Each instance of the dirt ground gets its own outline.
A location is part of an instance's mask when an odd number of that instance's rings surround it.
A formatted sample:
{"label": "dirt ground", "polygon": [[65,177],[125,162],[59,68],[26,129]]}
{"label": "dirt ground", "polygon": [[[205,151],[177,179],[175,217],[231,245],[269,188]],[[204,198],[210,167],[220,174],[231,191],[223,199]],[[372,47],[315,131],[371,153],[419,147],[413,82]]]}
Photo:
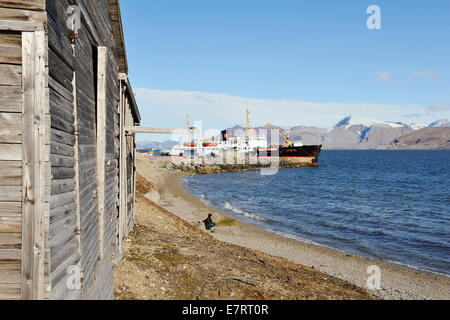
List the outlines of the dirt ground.
{"label": "dirt ground", "polygon": [[[125,243],[123,260],[115,269],[115,300],[235,300],[305,299],[309,300],[332,299],[377,299],[377,297],[363,289],[337,278],[323,274],[310,267],[296,264],[285,259],[274,257],[249,249],[221,242],[202,230],[202,225],[192,226],[145,197],[154,186],[142,176],[138,176],[137,187],[137,209],[136,226]],[[221,222],[217,228],[228,228],[234,221],[227,220]]]}

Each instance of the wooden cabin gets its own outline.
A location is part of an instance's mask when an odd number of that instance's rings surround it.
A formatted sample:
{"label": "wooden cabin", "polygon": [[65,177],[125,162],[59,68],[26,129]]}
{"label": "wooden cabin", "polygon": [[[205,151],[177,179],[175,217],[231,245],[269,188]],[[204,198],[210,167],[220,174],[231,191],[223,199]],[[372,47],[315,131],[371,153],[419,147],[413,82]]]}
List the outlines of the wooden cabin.
{"label": "wooden cabin", "polygon": [[122,242],[133,227],[135,187],[135,136],[124,129],[140,124],[140,116],[127,74],[128,70],[119,0],[0,0],[0,299],[113,299],[113,267],[121,258]]}

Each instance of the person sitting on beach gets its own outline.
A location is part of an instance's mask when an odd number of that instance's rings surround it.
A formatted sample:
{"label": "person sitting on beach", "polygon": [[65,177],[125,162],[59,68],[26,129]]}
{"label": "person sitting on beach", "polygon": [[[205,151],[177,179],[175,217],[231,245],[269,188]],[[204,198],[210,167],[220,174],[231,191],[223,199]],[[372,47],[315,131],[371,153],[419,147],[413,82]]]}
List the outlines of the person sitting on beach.
{"label": "person sitting on beach", "polygon": [[216,224],[212,221],[211,217],[212,219],[212,214],[210,214],[209,213],[208,218],[203,221],[207,230],[208,230],[212,229],[215,225]]}

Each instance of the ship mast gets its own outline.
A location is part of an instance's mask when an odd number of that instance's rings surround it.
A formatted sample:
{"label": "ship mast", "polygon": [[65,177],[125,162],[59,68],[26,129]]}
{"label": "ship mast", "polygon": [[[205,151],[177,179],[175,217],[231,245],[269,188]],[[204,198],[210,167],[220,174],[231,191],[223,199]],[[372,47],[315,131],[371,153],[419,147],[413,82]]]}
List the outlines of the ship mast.
{"label": "ship mast", "polygon": [[190,122],[189,115],[190,114],[186,113],[187,129],[188,134],[188,138],[187,142],[190,143],[191,139],[190,132]]}
{"label": "ship mast", "polygon": [[246,128],[248,138],[250,139],[250,128],[251,130],[250,125],[250,111],[248,107],[248,103],[247,106],[246,112],[247,116],[247,130]]}

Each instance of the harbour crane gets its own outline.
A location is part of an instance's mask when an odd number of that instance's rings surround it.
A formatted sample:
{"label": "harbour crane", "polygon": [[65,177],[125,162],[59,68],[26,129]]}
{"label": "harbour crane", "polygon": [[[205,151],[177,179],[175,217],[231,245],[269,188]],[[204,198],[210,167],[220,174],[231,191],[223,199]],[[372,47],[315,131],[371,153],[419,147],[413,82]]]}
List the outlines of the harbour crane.
{"label": "harbour crane", "polygon": [[293,142],[277,128],[271,124],[269,123],[266,125],[269,126],[275,130],[279,135],[285,139],[286,143],[286,147],[290,147],[293,146]]}

